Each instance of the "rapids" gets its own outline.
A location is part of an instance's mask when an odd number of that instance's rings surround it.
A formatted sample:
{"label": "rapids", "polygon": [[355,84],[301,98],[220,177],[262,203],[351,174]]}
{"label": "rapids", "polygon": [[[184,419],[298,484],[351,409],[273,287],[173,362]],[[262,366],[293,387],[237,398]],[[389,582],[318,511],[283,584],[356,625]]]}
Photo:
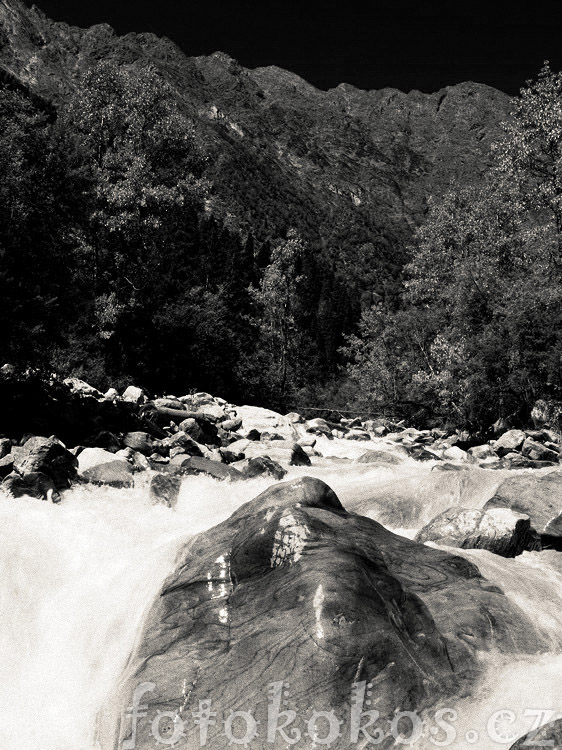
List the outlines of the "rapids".
{"label": "rapids", "polygon": [[[173,570],[178,550],[189,536],[212,527],[273,483],[272,479],[257,479],[233,484],[217,482],[202,476],[185,478],[176,510],[151,505],[146,487],[124,490],[79,487],[68,492],[59,506],[30,499],[11,500],[0,496],[0,750],[108,750],[95,743],[96,714],[114,688],[131,652],[145,612],[168,574]],[[455,551],[475,563],[487,579],[499,586],[549,640],[549,652],[519,661],[490,654],[478,697],[449,707],[457,712],[455,739],[448,742],[446,733],[424,734],[417,747],[492,748],[510,745],[498,739],[502,732],[486,723],[502,708],[514,713],[498,717],[499,724],[514,738],[531,728],[534,716],[525,716],[525,711],[557,712],[562,709],[562,567],[558,553],[527,553],[512,561],[481,551]],[[291,468],[287,478],[309,474],[325,480],[336,492],[347,509],[379,520],[397,532],[410,536],[433,516],[453,505],[482,507],[506,473],[472,467],[458,472],[433,471],[433,463],[418,463],[405,457],[398,465],[378,466],[350,462],[373,445],[319,439],[318,447],[325,457],[315,459],[313,467]],[[552,714],[542,713],[542,723]]]}

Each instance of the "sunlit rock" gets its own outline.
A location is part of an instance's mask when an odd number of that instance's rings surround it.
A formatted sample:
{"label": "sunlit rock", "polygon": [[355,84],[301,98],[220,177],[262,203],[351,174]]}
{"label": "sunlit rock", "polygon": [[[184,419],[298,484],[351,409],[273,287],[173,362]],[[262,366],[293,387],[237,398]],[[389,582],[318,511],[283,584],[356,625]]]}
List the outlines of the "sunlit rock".
{"label": "sunlit rock", "polygon": [[436,517],[416,535],[416,540],[422,543],[431,542],[453,547],[483,549],[505,557],[514,557],[526,550],[541,550],[540,539],[536,531],[531,528],[528,516],[514,512],[508,508],[491,508],[487,510],[450,508]]}
{"label": "sunlit rock", "polygon": [[224,724],[234,711],[245,711],[255,723],[256,739],[262,747],[287,748],[286,740],[277,731],[267,740],[268,719],[279,687],[285,691],[283,708],[295,711],[294,728],[305,734],[308,720],[314,711],[334,712],[338,729],[331,748],[349,748],[353,724],[350,707],[370,695],[382,722],[391,722],[397,709],[423,711],[471,690],[478,673],[477,654],[492,647],[508,652],[534,651],[542,645],[526,618],[512,606],[501,590],[482,579],[476,567],[463,559],[396,536],[373,521],[347,513],[332,490],[320,480],[305,478],[277,485],[240,508],[227,521],[187,542],[175,568],[153,603],[114,700],[109,701],[99,717],[100,740],[104,748],[119,748],[133,737],[131,710],[136,690],[142,685],[142,710],[134,719],[134,746],[140,750],[153,749],[155,725],[168,740],[180,726],[183,748],[200,747],[200,726],[192,721],[192,713],[201,718],[204,707],[216,712],[216,723],[206,723],[206,743],[215,750],[224,750],[232,745]]}
{"label": "sunlit rock", "polygon": [[511,476],[502,482],[491,499],[484,506],[486,510],[495,507],[507,507],[518,513],[528,514],[532,526],[541,534],[551,520],[558,516],[562,508],[562,471],[557,469],[548,473],[524,473]]}

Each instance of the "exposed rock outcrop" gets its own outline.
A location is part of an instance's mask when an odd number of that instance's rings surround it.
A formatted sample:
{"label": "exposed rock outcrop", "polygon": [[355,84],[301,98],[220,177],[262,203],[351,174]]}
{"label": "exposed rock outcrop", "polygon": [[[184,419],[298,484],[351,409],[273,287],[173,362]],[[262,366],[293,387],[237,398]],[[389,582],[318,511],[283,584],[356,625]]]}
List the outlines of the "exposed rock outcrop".
{"label": "exposed rock outcrop", "polygon": [[[280,682],[289,682],[286,708],[296,710],[295,727],[304,733],[312,711],[332,711],[341,722],[331,748],[349,748],[351,726],[349,708],[355,692],[367,683],[382,722],[392,721],[397,706],[423,712],[443,699],[468,692],[478,672],[477,653],[492,646],[506,652],[533,651],[539,646],[530,623],[514,609],[502,592],[482,579],[476,568],[465,560],[394,535],[373,521],[346,513],[334,492],[320,480],[304,478],[277,485],[240,508],[229,520],[187,542],[177,566],[150,609],[136,650],[130,659],[117,699],[100,714],[100,734],[103,746],[117,747],[132,734],[129,709],[135,688],[146,685],[136,729],[136,747],[141,750],[154,747],[152,729],[155,716],[168,717],[168,730],[172,733],[181,720],[185,748],[199,747],[200,737],[189,713],[203,702],[218,714],[216,724],[208,726],[207,743],[216,750],[231,746],[223,725],[232,711],[247,711],[256,722],[257,738],[266,743],[268,709]],[[284,749],[287,744],[281,733],[275,733],[269,746]]]}
{"label": "exposed rock outcrop", "polygon": [[437,516],[416,535],[416,540],[422,543],[433,542],[452,547],[483,549],[505,557],[514,557],[526,550],[541,550],[540,536],[531,528],[528,516],[514,512],[508,508],[491,508],[486,511],[475,509],[462,509],[455,507],[447,510]]}

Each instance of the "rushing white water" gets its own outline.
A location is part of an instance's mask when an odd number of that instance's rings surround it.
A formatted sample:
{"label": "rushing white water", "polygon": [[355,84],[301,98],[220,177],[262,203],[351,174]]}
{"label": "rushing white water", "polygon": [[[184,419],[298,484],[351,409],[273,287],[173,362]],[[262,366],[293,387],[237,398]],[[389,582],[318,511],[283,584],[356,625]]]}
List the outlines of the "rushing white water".
{"label": "rushing white water", "polygon": [[[186,478],[176,510],[151,505],[146,489],[122,490],[77,488],[66,494],[60,507],[30,499],[11,500],[0,496],[0,750],[93,750],[96,713],[113,689],[126,662],[146,610],[175,563],[178,549],[188,536],[209,528],[228,517],[235,509],[272,484],[272,480],[260,479],[232,484],[216,482],[208,477]],[[451,747],[476,746],[462,738],[494,710],[506,707],[522,714],[524,709],[562,707],[562,657],[553,655],[562,653],[562,611],[557,611],[562,591],[562,575],[553,562],[559,558],[527,554],[514,561],[475,551],[461,553],[480,566],[483,574],[502,587],[517,606],[533,618],[552,643],[552,653],[516,663],[493,662],[481,687],[479,701],[458,705],[460,734]],[[449,473],[432,471],[432,466],[405,459],[398,465],[378,467],[318,458],[312,467],[292,468],[288,478],[305,474],[320,477],[334,488],[347,508],[382,518],[392,527],[419,527],[429,517],[454,504],[476,507],[483,504],[502,478],[498,472],[475,469]],[[318,441],[323,455],[352,460],[365,451],[366,445],[337,441]],[[498,747],[483,731],[477,748]]]}
{"label": "rushing white water", "polygon": [[176,511],[151,505],[144,490],[77,489],[68,493],[60,506],[29,499],[11,500],[0,496],[0,714],[0,749],[5,750],[91,750],[97,710],[116,683],[130,651],[144,612],[174,564],[178,546],[188,536],[212,526],[229,516],[234,509],[263,490],[269,483],[258,480],[226,486],[206,477],[194,477],[185,482]]}

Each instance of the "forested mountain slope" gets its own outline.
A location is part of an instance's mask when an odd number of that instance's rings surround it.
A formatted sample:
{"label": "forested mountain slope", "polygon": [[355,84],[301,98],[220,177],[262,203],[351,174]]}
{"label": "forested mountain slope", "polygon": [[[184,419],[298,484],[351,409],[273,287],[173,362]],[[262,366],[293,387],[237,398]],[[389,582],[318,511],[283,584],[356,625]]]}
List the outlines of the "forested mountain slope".
{"label": "forested mountain slope", "polygon": [[[14,230],[5,238],[4,256],[13,260],[3,271],[7,290],[0,319],[5,320],[8,344],[1,356],[12,361],[27,351],[59,352],[49,367],[77,369],[102,386],[104,379],[142,378],[147,386],[206,388],[240,399],[242,392],[257,400],[275,398],[291,383],[292,390],[332,379],[343,361],[338,351],[372,301],[395,308],[413,234],[426,212],[430,195],[440,196],[454,182],[477,184],[490,165],[489,149],[510,109],[510,97],[485,85],[465,83],[430,94],[394,90],[362,91],[346,84],[321,92],[292,73],[274,67],[247,70],[221,51],[206,57],[188,57],[171,42],[149,34],[116,35],[107,24],[81,30],[55,21],[17,0],[0,0],[0,85],[4,98],[4,190],[3,221]],[[22,279],[22,269],[63,266],[69,277]],[[290,301],[272,293],[277,280],[289,278]],[[280,370],[284,370],[275,397],[267,391]],[[22,308],[20,326],[13,328],[14,310]],[[23,286],[35,304],[22,306]],[[21,330],[38,332],[30,344]],[[52,182],[55,161],[61,174]],[[280,309],[287,324],[279,329]],[[184,354],[177,360],[178,341]]]}

